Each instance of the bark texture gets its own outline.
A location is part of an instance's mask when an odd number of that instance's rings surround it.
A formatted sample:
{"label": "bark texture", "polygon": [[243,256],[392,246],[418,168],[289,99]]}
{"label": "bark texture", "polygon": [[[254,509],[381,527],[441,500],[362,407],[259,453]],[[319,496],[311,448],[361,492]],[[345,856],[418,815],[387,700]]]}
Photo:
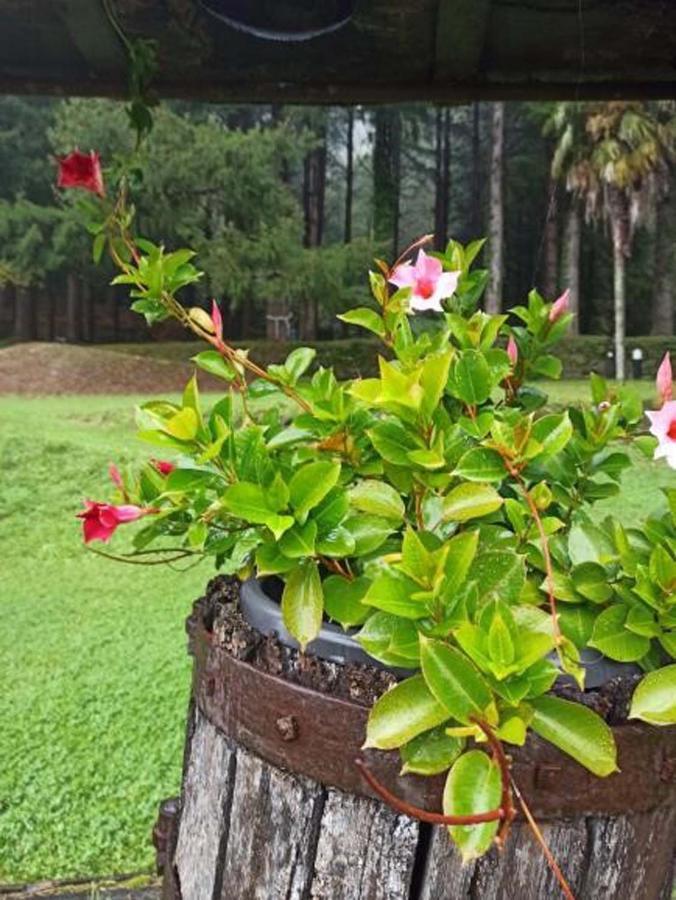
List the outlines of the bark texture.
{"label": "bark texture", "polygon": [[493,314],[501,312],[503,277],[503,245],[504,233],[503,182],[504,115],[504,102],[495,102],[492,109],[490,191],[489,224],[489,282],[486,294],[486,311]]}
{"label": "bark texture", "polygon": [[579,333],[580,293],[580,261],[581,239],[581,213],[579,203],[576,199],[571,198],[567,214],[565,240],[565,268],[563,289],[568,288],[570,292],[569,305],[569,311],[575,315],[571,327],[571,333]]}
{"label": "bark texture", "polygon": [[[502,854],[493,849],[486,857],[463,864],[442,828],[432,828],[398,815],[377,801],[351,795],[272,766],[229,740],[195,708],[189,728],[188,755],[184,775],[182,805],[173,863],[165,872],[165,900],[373,900],[543,900],[560,896],[560,890],[526,824],[517,820]],[[579,900],[668,900],[671,891],[673,857],[676,844],[676,808],[667,806],[650,811],[613,817],[593,816],[541,823],[544,835]]]}

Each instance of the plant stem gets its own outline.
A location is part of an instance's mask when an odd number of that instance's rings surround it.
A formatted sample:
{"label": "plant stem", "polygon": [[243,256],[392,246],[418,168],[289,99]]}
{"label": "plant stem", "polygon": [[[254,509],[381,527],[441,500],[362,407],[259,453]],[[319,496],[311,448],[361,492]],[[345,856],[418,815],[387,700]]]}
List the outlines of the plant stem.
{"label": "plant stem", "polygon": [[451,826],[456,825],[472,825],[501,820],[505,817],[504,810],[500,808],[482,813],[455,816],[430,812],[415,806],[397,797],[378,781],[361,758],[356,758],[355,763],[362,776],[374,792],[386,803],[400,813],[430,824]]}
{"label": "plant stem", "polygon": [[541,848],[548,864],[555,876],[561,888],[566,900],[575,900],[575,897],[568,883],[550,849],[542,833],[518,787],[511,775],[510,776],[511,785],[530,828],[534,836]]}
{"label": "plant stem", "polygon": [[500,770],[502,795],[501,796],[501,807],[505,813],[496,839],[499,848],[503,847],[512,822],[516,815],[516,811],[513,801],[511,787],[511,779],[509,762],[502,745],[489,724],[484,720],[477,718],[472,719],[484,733],[491,748],[492,755]]}

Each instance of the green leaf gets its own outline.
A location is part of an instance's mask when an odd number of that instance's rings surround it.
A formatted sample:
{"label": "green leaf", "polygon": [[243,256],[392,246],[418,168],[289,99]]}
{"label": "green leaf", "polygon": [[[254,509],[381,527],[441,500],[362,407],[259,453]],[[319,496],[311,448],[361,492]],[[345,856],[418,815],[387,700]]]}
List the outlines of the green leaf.
{"label": "green leaf", "polygon": [[469,579],[476,581],[480,596],[487,600],[496,598],[501,599],[508,603],[516,603],[524,586],[525,580],[525,570],[523,558],[510,550],[486,550],[478,555],[475,559],[468,575]]}
{"label": "green leaf", "polygon": [[221,378],[227,381],[231,381],[235,378],[237,374],[230,364],[215,350],[208,350],[199,353],[191,358],[199,368],[211,374]]}
{"label": "green leaf", "polygon": [[256,551],[255,561],[257,574],[260,576],[276,574],[283,574],[292,570],[296,567],[297,562],[283,555],[279,549],[277,543],[266,543],[259,546]]}
{"label": "green leaf", "polygon": [[[443,810],[445,815],[468,815],[491,811],[500,807],[501,793],[501,778],[499,768],[488,755],[480,750],[470,750],[457,759],[447,777],[443,797]],[[499,820],[492,822],[466,826],[448,826],[448,832],[461,853],[464,863],[484,854],[490,847],[499,827]]]}
{"label": "green leaf", "polygon": [[453,394],[468,405],[475,405],[483,403],[489,398],[493,385],[493,381],[490,368],[484,356],[481,352],[469,349],[461,352],[453,365],[449,387]]}
{"label": "green leaf", "polygon": [[572,436],[573,429],[567,412],[559,415],[545,415],[534,423],[532,430],[532,436],[542,447],[541,455],[550,456],[560,452],[566,445]]}
{"label": "green leaf", "polygon": [[408,430],[396,420],[391,419],[379,423],[367,433],[375,449],[384,460],[395,465],[404,466],[409,466],[409,452],[425,448],[423,441],[416,435]]}
{"label": "green leaf", "polygon": [[444,596],[453,597],[466,579],[477,552],[479,535],[478,530],[473,530],[456,535],[447,542],[447,555],[445,565],[445,571]]}
{"label": "green leaf", "polygon": [[371,613],[371,609],[361,602],[369,588],[370,582],[367,578],[361,577],[350,580],[338,575],[331,575],[323,581],[324,605],[327,615],[332,619],[338,622],[345,628],[363,624]]}
{"label": "green leaf", "polygon": [[197,434],[199,425],[197,414],[191,407],[185,407],[174,415],[164,423],[164,430],[170,435],[178,439],[187,441],[194,440]]}
{"label": "green leaf", "polygon": [[580,704],[554,697],[544,696],[531,701],[533,712],[531,727],[539,735],[572,757],[596,775],[604,777],[617,770],[616,748],[612,730],[596,713]]}
{"label": "green leaf", "polygon": [[603,611],[596,620],[589,645],[596,648],[612,659],[624,662],[636,661],[642,658],[648,651],[650,647],[650,639],[631,632],[626,627],[628,607],[621,605],[614,605]]}
{"label": "green leaf", "polygon": [[444,727],[440,726],[420,734],[401,747],[400,752],[403,764],[400,774],[412,773],[429,776],[446,771],[460,754],[464,746],[463,739],[447,735]]}
{"label": "green leaf", "polygon": [[443,705],[438,702],[430,692],[422,676],[416,675],[399,683],[379,698],[371,709],[368,720],[365,748],[371,747],[385,750],[399,747],[418,735],[446,721],[449,716]]}
{"label": "green leaf", "polygon": [[279,541],[279,547],[283,554],[290,558],[299,558],[313,555],[315,551],[315,544],[317,532],[317,527],[315,521],[309,520],[303,525],[296,524],[282,535]]}
{"label": "green leaf", "polygon": [[398,641],[402,623],[406,625],[410,624],[398,617],[378,610],[370,616],[356,637],[357,641],[369,655],[387,665],[398,666],[405,668],[412,666],[410,655],[400,656],[394,648]]}
{"label": "green leaf", "polygon": [[489,448],[476,447],[465,452],[458,462],[453,474],[458,477],[477,482],[500,482],[505,478],[506,474],[505,466],[501,457],[496,451]]}
{"label": "green leaf", "polygon": [[352,534],[344,527],[337,527],[326,533],[316,541],[316,551],[324,556],[343,558],[352,555],[355,551],[356,545],[356,541]]}
{"label": "green leaf", "polygon": [[493,701],[488,685],[473,665],[462,653],[443,642],[421,637],[421,666],[426,683],[438,701],[446,707],[450,716],[467,725],[472,717],[487,718]]}
{"label": "green leaf", "polygon": [[316,355],[315,348],[301,347],[293,350],[286,359],[284,366],[290,377],[290,383],[294,385],[310,366]]}
{"label": "green leaf", "polygon": [[357,325],[366,329],[381,337],[385,335],[385,327],[381,316],[375,311],[365,307],[357,307],[337,316],[337,318],[348,324]]}
{"label": "green leaf", "polygon": [[223,506],[234,515],[255,524],[266,525],[273,533],[276,539],[280,538],[284,532],[294,524],[292,517],[278,514],[269,507],[264,489],[258,485],[248,482],[239,482],[229,486],[224,493],[222,499]]}
{"label": "green leaf", "polygon": [[340,473],[340,464],[326,461],[318,461],[306,464],[296,471],[289,484],[290,502],[296,514],[297,521],[303,522],[310,510],[317,506],[337,483]]}
{"label": "green leaf", "polygon": [[288,575],[282,597],[281,605],[283,622],[288,631],[295,637],[303,650],[319,633],[321,627],[323,611],[323,595],[322,586],[316,562],[312,560],[306,560]]}
{"label": "green leaf", "polygon": [[354,539],[355,543],[354,554],[358,556],[363,556],[372,553],[381,546],[395,529],[394,521],[368,515],[362,515],[344,520],[343,526]]}
{"label": "green leaf", "polygon": [[595,562],[587,562],[575,566],[571,572],[572,583],[576,591],[584,597],[596,603],[604,603],[612,597],[613,592],[612,588],[608,583],[608,575],[604,567]]}
{"label": "green leaf", "polygon": [[419,587],[415,581],[400,573],[385,570],[378,573],[363,599],[365,604],[404,618],[415,619],[424,617],[427,613],[426,605],[418,600],[412,599],[412,595],[419,591]]}
{"label": "green leaf", "polygon": [[385,482],[370,479],[358,482],[351,489],[349,493],[350,506],[365,513],[383,518],[396,520],[398,522],[402,520],[404,515],[404,504],[398,492]]}
{"label": "green leaf", "polygon": [[676,724],[676,664],[672,664],[647,674],[638,685],[633,695],[629,714],[629,718],[637,718],[654,725],[671,725]]}
{"label": "green leaf", "polygon": [[479,483],[464,483],[453,488],[443,500],[442,515],[444,521],[454,521],[463,522],[490,514],[500,508],[504,500],[491,485]]}

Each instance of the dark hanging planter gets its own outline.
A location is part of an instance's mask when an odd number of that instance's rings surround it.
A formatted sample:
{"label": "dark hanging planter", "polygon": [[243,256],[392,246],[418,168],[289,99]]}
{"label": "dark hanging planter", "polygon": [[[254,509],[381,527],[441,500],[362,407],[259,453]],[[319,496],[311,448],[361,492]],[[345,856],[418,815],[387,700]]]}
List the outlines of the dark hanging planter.
{"label": "dark hanging planter", "polygon": [[[299,654],[285,639],[268,635],[275,598],[265,598],[256,582],[242,586],[242,606],[237,605],[238,583],[217,577],[188,620],[194,674],[180,806],[169,827],[164,809],[164,900],[241,900],[288,897],[322,900],[452,900],[469,897],[533,900],[560,896],[559,889],[524,821],[515,819],[505,849],[464,865],[441,827],[428,826],[398,814],[374,798],[353,762],[360,755],[380,782],[407,802],[431,811],[440,811],[444,777],[400,776],[398,752],[361,751],[370,703],[395,677],[391,672],[362,665],[351,640],[327,626],[313,649],[322,655]],[[635,680],[634,676],[614,679],[586,698],[613,725],[621,771],[601,780],[533,734],[522,748],[510,749],[513,773],[579,900],[666,900],[670,895],[676,835],[676,729],[620,722]]]}
{"label": "dark hanging planter", "polygon": [[286,0],[207,0],[201,0],[202,7],[213,16],[238,30],[262,39],[289,42],[305,41],[331,33],[346,24],[352,16],[356,4],[356,0]]}

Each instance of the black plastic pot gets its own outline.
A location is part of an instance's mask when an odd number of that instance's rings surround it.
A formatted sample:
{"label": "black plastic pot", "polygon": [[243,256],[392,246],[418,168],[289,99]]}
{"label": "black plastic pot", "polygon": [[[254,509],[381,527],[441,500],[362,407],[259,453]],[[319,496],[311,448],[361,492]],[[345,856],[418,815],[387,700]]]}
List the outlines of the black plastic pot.
{"label": "black plastic pot", "polygon": [[321,4],[313,0],[220,0],[201,0],[202,7],[213,16],[238,30],[256,37],[272,41],[295,42],[308,40],[331,33],[346,24],[353,14],[356,0],[322,0]]}
{"label": "black plastic pot", "polygon": [[[281,643],[293,649],[300,649],[299,644],[287,630],[282,621],[280,602],[282,585],[278,579],[272,578],[259,579],[251,578],[242,583],[240,594],[240,606],[242,614],[248,623],[263,634],[274,634]],[[390,667],[376,661],[363,650],[354,637],[358,629],[345,630],[336,624],[325,622],[322,626],[319,636],[307,646],[306,652],[325,660],[341,664],[352,663],[365,664],[390,671],[398,677],[405,677],[413,671]],[[593,648],[584,648],[580,653],[580,662],[586,671],[585,688],[590,689],[597,688],[614,678],[640,674],[640,668],[634,664],[618,662],[607,658]],[[559,682],[575,684],[571,675],[563,674],[559,678]],[[554,653],[550,657],[555,664],[558,658]]]}

